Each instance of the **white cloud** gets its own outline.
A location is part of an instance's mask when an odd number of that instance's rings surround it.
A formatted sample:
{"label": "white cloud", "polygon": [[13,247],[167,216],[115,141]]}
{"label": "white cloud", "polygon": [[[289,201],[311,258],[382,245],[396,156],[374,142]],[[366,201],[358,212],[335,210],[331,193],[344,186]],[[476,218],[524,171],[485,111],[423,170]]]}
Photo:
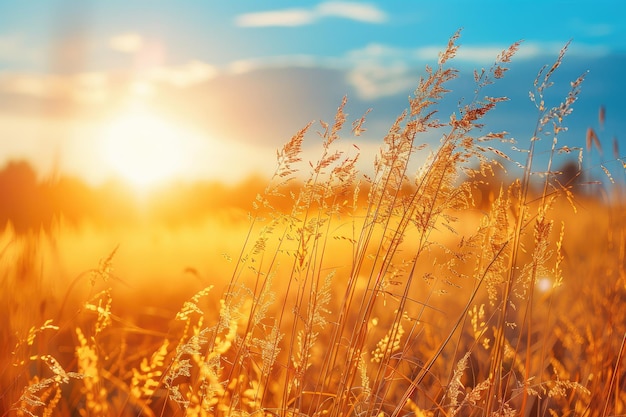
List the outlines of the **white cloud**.
{"label": "white cloud", "polygon": [[5,59],[9,58],[15,54],[18,50],[20,46],[20,40],[18,36],[12,35],[4,35],[0,37],[0,59]]}
{"label": "white cloud", "polygon": [[72,75],[56,75],[32,73],[6,72],[0,74],[0,91],[5,93],[28,96],[38,99],[72,99],[84,103],[92,103],[104,101],[107,98],[109,90],[109,83],[108,76],[104,73],[98,72],[84,73],[80,73]]}
{"label": "white cloud", "polygon": [[109,92],[110,83],[108,75],[103,72],[90,72],[88,73],[81,73],[73,77],[74,84],[73,91],[74,91],[73,95],[78,101],[88,103],[98,103],[103,102],[108,98],[110,91]]}
{"label": "white cloud", "polygon": [[[461,47],[458,51],[455,59],[467,62],[474,63],[481,65],[488,65],[494,63],[498,55],[502,53],[507,48],[495,46],[468,46],[466,47]],[[520,55],[516,55],[517,58],[520,58]]]}
{"label": "white cloud", "polygon": [[33,64],[34,63],[41,63],[43,55],[39,46],[35,46],[26,42],[23,35],[19,33],[7,33],[5,34],[0,34],[0,62],[23,63]]}
{"label": "white cloud", "polygon": [[410,68],[415,59],[410,59],[409,50],[378,44],[370,44],[361,49],[350,51],[346,56],[345,64],[349,69],[347,80],[356,90],[359,96],[366,99],[371,99],[396,94],[400,92],[409,90],[415,83],[416,75],[411,73]]}
{"label": "white cloud", "polygon": [[[556,57],[561,49],[565,46],[566,42],[533,42],[523,43],[515,57],[519,59],[524,58],[531,58],[543,55]],[[610,54],[611,50],[608,46],[600,45],[592,45],[583,43],[573,42],[569,45],[566,56],[581,56],[590,58],[595,57],[601,57]]]}
{"label": "white cloud", "polygon": [[311,24],[322,18],[329,17],[337,17],[369,23],[382,23],[386,21],[387,17],[386,13],[373,5],[355,2],[333,1],[320,3],[312,9],[296,8],[241,14],[235,18],[235,24],[240,27],[268,27],[272,26],[293,27]]}
{"label": "white cloud", "polygon": [[402,65],[393,66],[377,65],[369,65],[365,66],[360,66],[349,72],[347,78],[348,82],[356,89],[359,96],[365,99],[372,99],[396,94],[404,91],[408,91],[415,86],[416,78],[416,74],[412,74],[406,66]]}
{"label": "white cloud", "polygon": [[144,44],[143,38],[137,33],[129,32],[130,33],[125,33],[114,36],[109,39],[109,47],[114,50],[119,52],[128,53],[132,53],[136,52],[141,49]]}
{"label": "white cloud", "polygon": [[[459,62],[477,65],[489,65],[495,62],[497,56],[509,47],[503,46],[485,45],[481,46],[462,45],[457,51],[454,61]],[[420,61],[435,65],[441,52],[445,50],[445,44],[438,46],[427,46],[414,49],[408,52]],[[525,47],[526,45],[522,44],[522,48],[515,54],[515,59],[527,58],[532,57],[541,51],[534,46],[529,48]]]}
{"label": "white cloud", "polygon": [[253,13],[249,13],[237,16],[235,22],[237,26],[244,27],[261,27],[276,26],[291,27],[304,25],[312,23],[315,19],[315,14],[311,11],[304,9],[286,9],[281,10]]}
{"label": "white cloud", "polygon": [[[488,65],[492,64],[500,53],[508,48],[508,45],[463,45],[459,48],[455,60],[466,63],[478,65]],[[547,62],[551,62],[550,59],[557,57],[562,48],[566,45],[566,41],[559,42],[554,40],[553,42],[522,42],[519,49],[513,57],[512,62],[544,56],[548,58]],[[610,53],[610,49],[604,46],[579,43],[574,42],[569,45],[566,56],[575,56],[598,57],[603,56]],[[431,58],[436,57],[434,48],[420,48],[419,53],[422,58]]]}
{"label": "white cloud", "polygon": [[[489,65],[495,62],[496,57],[503,51],[508,49],[509,45],[461,45],[457,52],[454,61],[458,63],[476,65]],[[541,56],[556,57],[562,48],[565,46],[566,42],[522,42],[519,49],[513,57],[513,61],[534,58]],[[411,55],[418,60],[432,64],[436,63],[440,52],[445,49],[445,45],[437,46],[426,46],[404,51],[401,53]],[[567,55],[601,56],[610,52],[608,48],[595,45],[589,45],[577,43],[571,43],[568,49]]]}
{"label": "white cloud", "polygon": [[[440,52],[445,50],[446,45],[434,46],[426,46],[415,48],[401,48],[380,44],[370,44],[363,48],[351,51],[346,56],[345,66],[350,69],[347,80],[357,91],[360,96],[366,99],[373,99],[409,91],[414,87],[420,72],[425,65],[436,65]],[[481,46],[463,45],[458,49],[453,66],[459,67],[468,66],[473,67],[491,65],[506,46]],[[532,45],[518,52],[517,59],[531,57],[544,50],[539,45]]]}
{"label": "white cloud", "polygon": [[233,74],[241,74],[253,71],[257,69],[266,68],[273,68],[296,67],[302,68],[323,67],[330,67],[330,60],[312,55],[303,55],[272,56],[274,57],[258,58],[244,59],[231,62],[228,67],[228,71]]}
{"label": "white cloud", "polygon": [[329,16],[340,17],[353,20],[371,23],[384,23],[387,19],[387,15],[375,6],[371,4],[351,2],[335,1],[330,1],[319,4],[316,8],[316,10],[320,16]]}
{"label": "white cloud", "polygon": [[[262,68],[291,67],[318,67],[339,69],[347,71],[347,80],[362,98],[371,99],[392,95],[411,90],[425,65],[436,65],[440,51],[445,50],[445,45],[414,48],[405,48],[376,43],[371,43],[362,48],[353,50],[340,57],[319,57],[307,55],[278,56],[259,59],[249,59],[236,61],[230,64],[228,71],[232,73],[243,73]],[[491,65],[506,46],[484,46],[470,45],[459,48],[455,62],[451,65],[459,67],[468,66],[472,68]],[[540,53],[546,53],[546,46],[537,44],[523,44],[515,59],[531,58]],[[552,47],[557,54],[559,49]]]}
{"label": "white cloud", "polygon": [[[343,66],[349,69],[347,80],[356,90],[361,97],[371,99],[395,94],[409,90],[414,86],[418,75],[414,69],[420,71],[426,65],[436,66],[440,51],[445,50],[445,45],[414,48],[399,48],[387,45],[377,44],[370,44],[363,48],[351,51],[346,55]],[[460,69],[472,69],[491,66],[501,52],[507,49],[509,45],[461,45],[457,52],[456,56],[450,65]],[[512,66],[517,61],[545,56],[548,63],[553,62],[566,42],[523,42],[512,60]],[[567,56],[602,57],[610,52],[609,48],[585,44],[572,43],[567,52]]]}
{"label": "white cloud", "polygon": [[[244,59],[232,62],[226,69],[229,73],[240,74],[263,68],[298,67],[312,68],[317,67],[338,69],[347,71],[349,80],[364,97],[374,98],[394,94],[406,90],[406,86],[413,86],[417,77],[426,65],[436,66],[440,52],[446,49],[446,44],[407,48],[377,43],[372,43],[361,48],[352,50],[341,56],[285,55],[260,58]],[[461,45],[451,65],[460,69],[472,69],[491,66],[494,62],[497,56],[510,45]],[[565,43],[557,42],[523,42],[513,58],[514,62],[546,55],[548,63],[555,58]],[[576,43],[572,43],[569,48],[568,56],[602,56],[610,52],[608,48]]]}
{"label": "white cloud", "polygon": [[580,33],[585,36],[594,37],[601,37],[608,36],[615,33],[616,29],[617,29],[614,25],[606,23],[599,23],[587,21],[579,18],[574,18],[568,23],[569,29],[575,33]]}
{"label": "white cloud", "polygon": [[67,77],[43,74],[13,73],[5,72],[0,75],[0,90],[14,94],[43,98],[56,96],[66,91],[69,84]]}
{"label": "white cloud", "polygon": [[86,72],[67,75],[58,75],[37,73],[15,72],[0,72],[0,93],[5,93],[25,96],[37,99],[52,99],[73,100],[80,103],[102,103],[113,95],[125,90],[139,96],[147,96],[157,94],[159,85],[168,84],[179,88],[191,86],[213,78],[218,74],[218,70],[213,66],[200,61],[192,61],[179,66],[166,66],[156,67],[144,72],[136,74],[129,73],[116,75],[106,72]]}
{"label": "white cloud", "polygon": [[347,56],[350,61],[357,62],[380,60],[385,59],[383,60],[406,58],[408,49],[400,48],[382,44],[375,43],[371,43],[362,48],[353,50],[348,52]]}
{"label": "white cloud", "polygon": [[153,81],[160,82],[165,82],[178,87],[185,87],[203,82],[212,78],[218,74],[217,68],[211,65],[198,60],[194,60],[180,66],[162,67],[158,67],[154,69],[149,73],[148,78]]}
{"label": "white cloud", "polygon": [[219,70],[215,67],[207,63],[197,60],[192,60],[183,65],[173,66],[158,66],[130,77],[127,86],[128,91],[133,95],[139,97],[149,97],[157,95],[159,91],[159,87],[165,84],[179,88],[189,87],[204,82],[213,78],[219,74]]}
{"label": "white cloud", "polygon": [[583,30],[588,36],[597,37],[602,37],[610,35],[614,33],[615,29],[613,25],[607,24],[592,24],[584,26]]}

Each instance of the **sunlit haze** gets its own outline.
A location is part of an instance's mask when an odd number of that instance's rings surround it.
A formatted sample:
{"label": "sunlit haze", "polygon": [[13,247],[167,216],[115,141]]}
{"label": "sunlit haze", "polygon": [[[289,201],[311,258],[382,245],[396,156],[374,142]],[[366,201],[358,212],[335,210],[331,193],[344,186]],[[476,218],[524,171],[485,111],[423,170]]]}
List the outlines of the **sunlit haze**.
{"label": "sunlit haze", "polygon": [[626,0],[447,0],[435,1],[381,0],[219,1],[197,0],[0,0],[0,416],[295,417],[626,416],[626,29]]}
{"label": "sunlit haze", "polygon": [[[597,127],[596,112],[601,105],[608,111],[601,140],[624,142],[624,87],[621,75],[626,48],[625,14],[616,12],[622,3],[607,1],[598,3],[570,2],[567,7],[557,7],[558,2],[528,2],[512,5],[489,1],[474,9],[458,2],[439,2],[427,5],[402,2],[300,2],[296,8],[280,2],[249,4],[148,1],[80,2],[80,6],[59,0],[45,0],[33,8],[21,3],[3,2],[0,9],[0,165],[12,160],[28,160],[43,177],[57,171],[97,184],[117,177],[136,188],[149,188],[174,179],[236,182],[251,175],[271,175],[275,150],[311,120],[330,120],[344,94],[350,99],[346,110],[353,121],[372,108],[358,145],[369,159],[424,72],[425,65],[436,63],[438,53],[456,29],[463,28],[456,64],[463,74],[451,106],[471,93],[471,70],[490,65],[500,51],[515,41],[524,40],[508,74],[496,92],[512,99],[495,112],[489,126],[495,130],[503,128],[521,142],[532,135],[532,126],[527,122],[536,112],[527,95],[537,70],[552,60],[567,41],[572,40],[558,94],[565,94],[570,80],[590,70],[567,135],[572,147],[582,145],[587,127]],[[316,148],[314,132],[303,147]],[[420,140],[436,144],[438,137],[426,136]],[[607,162],[608,156],[595,155],[596,163]]]}
{"label": "sunlit haze", "polygon": [[184,172],[185,160],[189,160],[193,151],[189,142],[193,140],[188,132],[171,124],[146,110],[132,109],[121,114],[103,129],[100,146],[103,161],[124,179],[136,186],[148,186],[157,182],[179,175]]}

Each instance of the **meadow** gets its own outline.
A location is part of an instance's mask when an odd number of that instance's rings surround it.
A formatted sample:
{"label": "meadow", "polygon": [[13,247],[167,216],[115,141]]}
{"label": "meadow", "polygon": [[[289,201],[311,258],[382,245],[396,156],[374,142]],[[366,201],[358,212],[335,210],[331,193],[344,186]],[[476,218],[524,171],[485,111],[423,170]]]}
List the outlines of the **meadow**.
{"label": "meadow", "polygon": [[[455,34],[433,67],[426,69],[407,105],[384,137],[373,167],[361,172],[357,140],[367,128],[367,115],[348,121],[349,101],[340,102],[333,122],[306,125],[277,152],[276,171],[268,181],[255,179],[237,188],[198,188],[167,190],[139,208],[127,205],[132,196],[119,191],[81,206],[99,214],[96,218],[71,221],[61,215],[39,229],[9,224],[0,236],[0,415],[33,416],[380,416],[613,416],[626,414],[626,374],[623,357],[626,349],[626,213],[621,185],[610,183],[621,174],[587,164],[586,154],[602,145],[592,128],[583,144],[560,143],[568,122],[584,83],[584,74],[571,82],[555,102],[552,81],[568,48],[541,70],[530,90],[537,112],[533,136],[513,143],[506,132],[490,132],[482,120],[507,98],[487,95],[505,74],[520,44],[501,51],[491,68],[474,72],[475,96],[460,103],[455,114],[439,114],[437,105],[451,94],[446,85],[460,74],[453,68],[459,34]],[[318,161],[302,160],[303,142],[318,140],[320,153]],[[421,139],[435,131],[441,139],[435,146]],[[353,140],[350,153],[336,144]],[[61,200],[58,207],[72,207],[71,202]],[[78,197],[84,190],[68,185]]]}

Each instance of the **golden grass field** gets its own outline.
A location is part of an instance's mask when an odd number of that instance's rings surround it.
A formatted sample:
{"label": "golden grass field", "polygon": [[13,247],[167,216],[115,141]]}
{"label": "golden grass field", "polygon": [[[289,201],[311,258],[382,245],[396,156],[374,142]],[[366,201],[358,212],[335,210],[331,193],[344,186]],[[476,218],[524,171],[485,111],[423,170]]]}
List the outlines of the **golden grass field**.
{"label": "golden grass field", "polygon": [[[502,52],[491,69],[475,73],[476,97],[451,117],[435,111],[456,71],[449,66],[457,50],[455,34],[438,61],[419,82],[406,111],[389,130],[370,173],[357,172],[356,156],[335,151],[336,141],[348,141],[366,128],[365,118],[347,122],[342,102],[332,123],[302,128],[279,150],[276,172],[268,181],[253,180],[237,189],[214,191],[222,199],[205,212],[194,205],[192,220],[185,220],[187,198],[165,197],[112,224],[86,220],[74,224],[59,217],[46,228],[22,231],[8,225],[0,236],[0,415],[5,416],[261,416],[613,416],[626,414],[626,372],[624,368],[626,325],[626,212],[620,185],[582,187],[586,150],[559,143],[559,136],[578,97],[584,76],[572,81],[561,102],[545,103],[544,96],[566,50],[538,74],[533,90],[538,112],[536,136],[515,146],[526,150],[518,168],[502,150],[508,136],[480,127],[481,119],[504,99],[484,96],[483,90],[504,76],[517,44]],[[301,160],[302,143],[315,128],[321,133],[319,161],[308,164]],[[570,178],[559,172],[562,155],[571,154],[578,170]],[[442,132],[438,146],[422,146],[420,134],[430,131]],[[101,212],[125,212],[123,195]],[[539,166],[538,148],[547,142],[548,166]],[[407,168],[417,155],[426,161],[415,173]],[[501,165],[511,165],[509,176],[501,176]]]}

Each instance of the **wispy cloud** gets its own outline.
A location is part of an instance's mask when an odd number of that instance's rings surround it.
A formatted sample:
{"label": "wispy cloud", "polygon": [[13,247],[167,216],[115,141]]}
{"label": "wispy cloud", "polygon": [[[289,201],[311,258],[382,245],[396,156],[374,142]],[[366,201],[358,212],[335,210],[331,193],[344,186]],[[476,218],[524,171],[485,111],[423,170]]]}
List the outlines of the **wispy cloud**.
{"label": "wispy cloud", "polygon": [[141,49],[144,43],[143,37],[136,33],[130,32],[113,36],[109,40],[109,47],[114,50],[119,52],[128,53],[132,53],[136,52]]}
{"label": "wispy cloud", "polygon": [[336,66],[338,60],[311,55],[299,54],[297,55],[287,55],[258,58],[243,59],[231,62],[226,68],[226,72],[233,74],[242,74],[254,71],[259,69],[272,68],[284,68],[288,67],[303,68],[308,68],[321,67],[326,68]]}
{"label": "wispy cloud", "polygon": [[20,39],[15,35],[0,35],[0,59],[5,60],[14,56],[19,49],[20,43]]}
{"label": "wispy cloud", "polygon": [[105,105],[119,97],[139,97],[158,96],[161,91],[171,87],[181,89],[205,82],[216,76],[219,72],[217,68],[207,63],[197,60],[193,60],[181,65],[171,66],[157,66],[140,72],[126,71],[105,71],[79,72],[72,74],[55,74],[18,71],[0,71],[0,105],[10,100],[8,97],[17,97],[34,103],[50,100],[58,104],[59,109],[76,104],[86,105],[83,109],[88,109],[93,105]]}
{"label": "wispy cloud", "polygon": [[410,73],[409,69],[415,60],[407,49],[400,48],[379,44],[370,44],[363,48],[350,51],[345,57],[345,65],[347,69],[347,80],[356,90],[358,95],[365,99],[372,99],[392,95],[409,89],[415,82],[415,75]]}
{"label": "wispy cloud", "polygon": [[[90,72],[78,71],[68,74],[39,73],[34,71],[0,70],[0,94],[6,103],[10,96],[23,98],[27,100],[54,100],[59,102],[104,105],[119,97],[129,96],[158,97],[172,89],[182,89],[201,84],[214,78],[221,73],[235,75],[266,68],[285,68],[289,67],[334,69],[344,73],[346,82],[354,88],[359,97],[370,100],[390,96],[412,90],[425,65],[436,63],[439,53],[446,48],[444,44],[410,48],[399,47],[391,45],[373,43],[338,56],[284,55],[234,61],[219,67],[198,59],[172,65],[165,65],[158,60],[147,60],[147,65],[135,65],[125,70],[97,71]],[[461,69],[471,69],[490,66],[500,52],[506,49],[507,45],[461,45],[453,65]],[[110,47],[114,50],[137,54],[137,61],[141,63],[141,55],[151,46],[139,34],[129,32],[108,39]],[[541,55],[556,56],[565,43],[558,42],[525,42],[513,60],[531,59]],[[570,46],[569,56],[599,57],[609,53],[608,49],[590,45],[575,43]],[[359,6],[352,3],[329,2],[318,5],[315,9],[319,15],[339,15]],[[19,37],[0,37],[0,59],[20,45]],[[364,10],[360,16],[363,20],[367,14]]]}
{"label": "wispy cloud", "polygon": [[194,60],[185,64],[177,66],[167,66],[154,68],[147,76],[148,80],[155,82],[164,82],[177,87],[186,87],[206,81],[214,77],[219,73],[218,69],[214,66],[198,60]]}
{"label": "wispy cloud", "polygon": [[574,33],[580,33],[585,36],[594,37],[603,37],[608,36],[615,33],[617,29],[614,24],[604,23],[599,23],[587,21],[579,18],[574,18],[569,21],[568,24],[569,29]]}
{"label": "wispy cloud", "polygon": [[70,75],[60,75],[13,72],[5,72],[0,74],[0,93],[29,97],[38,100],[53,99],[65,102],[69,100],[82,103],[97,103],[106,100],[110,91],[110,81],[107,74],[102,72],[93,72]]}
{"label": "wispy cloud", "polygon": [[[566,41],[561,42],[527,42],[523,43],[516,57],[518,59],[532,58],[543,55],[556,56],[566,43]],[[574,42],[569,45],[567,56],[573,57],[576,56],[588,58],[597,58],[605,56],[611,53],[610,47],[606,45],[594,45],[578,42]]]}
{"label": "wispy cloud", "polygon": [[333,1],[329,2],[325,2],[318,5],[315,10],[319,16],[328,16],[339,17],[369,23],[376,23],[374,24],[384,23],[387,19],[386,13],[378,8],[374,5],[365,3]]}
{"label": "wispy cloud", "polygon": [[[348,71],[347,80],[362,98],[371,99],[393,95],[405,91],[415,84],[416,74],[424,65],[436,63],[440,52],[445,49],[445,45],[434,46],[427,46],[416,48],[400,48],[388,45],[376,44],[370,44],[365,47],[351,51],[346,55],[343,65]],[[460,69],[473,69],[492,65],[503,50],[507,49],[508,45],[463,45],[458,49],[454,64]],[[517,61],[545,56],[555,57],[564,46],[566,42],[524,42],[513,59]],[[610,52],[609,48],[582,44],[571,44],[567,56],[602,57]]]}
{"label": "wispy cloud", "polygon": [[[329,68],[345,71],[347,80],[356,90],[360,97],[367,99],[374,99],[392,95],[409,90],[414,86],[416,78],[425,65],[436,63],[440,52],[445,49],[445,45],[406,48],[373,43],[361,48],[350,51],[341,56],[327,57],[308,55],[293,55],[268,57],[235,61],[225,69],[230,73],[239,74],[265,68],[305,67],[310,68],[316,67]],[[491,65],[506,46],[484,45],[464,45],[458,51],[455,65],[462,67],[466,66],[471,68]],[[557,54],[563,44],[524,44],[515,59],[531,58],[543,53]]]}
{"label": "wispy cloud", "polygon": [[408,67],[401,65],[388,66],[380,65],[368,65],[366,66],[361,66],[349,72],[347,76],[347,81],[354,87],[361,98],[368,99],[373,99],[396,94],[405,91],[409,91],[415,84],[416,74],[410,72]]}
{"label": "wispy cloud", "polygon": [[304,9],[282,9],[284,10],[279,10],[244,14],[237,16],[235,22],[237,26],[244,27],[264,27],[275,26],[292,27],[304,25],[312,23],[315,19],[315,15],[312,11]]}
{"label": "wispy cloud", "polygon": [[[314,67],[331,68],[345,71],[347,80],[362,98],[371,99],[393,95],[410,89],[414,86],[416,78],[425,65],[436,63],[440,52],[445,49],[445,44],[413,48],[407,48],[375,43],[371,43],[362,48],[352,50],[341,56],[329,57],[302,55],[280,56],[241,60],[232,63],[226,70],[231,73],[244,73],[263,68],[298,67]],[[498,54],[504,50],[506,46],[494,46],[464,45],[458,51],[455,65],[475,67],[492,65]],[[525,44],[518,53],[516,59],[530,58],[546,52],[547,45],[539,44]],[[549,51],[556,55],[562,45],[549,45]]]}
{"label": "wispy cloud", "polygon": [[43,54],[40,47],[28,43],[23,35],[19,33],[5,33],[0,35],[0,64],[9,62],[12,63],[26,63],[31,64],[41,62]]}
{"label": "wispy cloud", "polygon": [[308,9],[304,8],[294,8],[242,14],[236,17],[235,24],[240,27],[268,27],[272,26],[293,27],[311,24],[323,18],[330,17],[336,17],[368,23],[373,23],[378,24],[387,21],[387,14],[374,5],[365,3],[333,1],[319,3],[316,7]]}

